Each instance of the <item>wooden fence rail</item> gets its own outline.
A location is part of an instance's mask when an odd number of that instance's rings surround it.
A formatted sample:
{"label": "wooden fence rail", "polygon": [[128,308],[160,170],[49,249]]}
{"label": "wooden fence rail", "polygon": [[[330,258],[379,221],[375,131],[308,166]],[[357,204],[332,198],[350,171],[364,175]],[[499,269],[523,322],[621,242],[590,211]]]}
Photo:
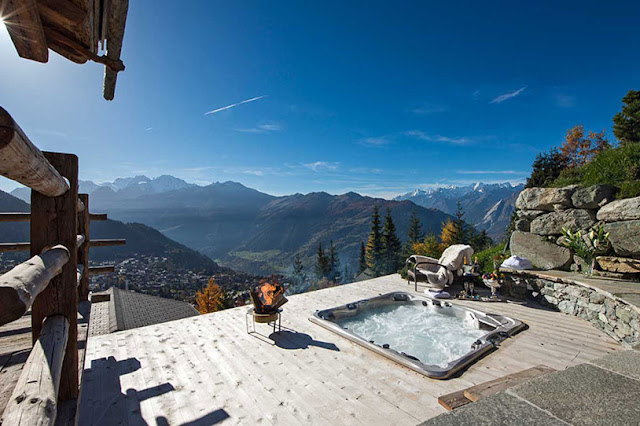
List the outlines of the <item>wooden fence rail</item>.
{"label": "wooden fence rail", "polygon": [[21,374],[10,398],[0,423],[4,426],[33,425],[54,425],[57,414],[59,388],[61,380],[63,363],[69,338],[70,325],[68,320],[62,315],[56,315],[45,318],[41,332],[24,366]]}
{"label": "wooden fence rail", "polygon": [[24,251],[28,251],[30,248],[30,243],[25,242],[21,242],[19,243],[0,243],[0,252],[5,252]]}
{"label": "wooden fence rail", "polygon": [[69,183],[47,160],[42,153],[29,139],[7,111],[0,106],[0,174],[20,183],[48,197],[55,197],[65,194],[69,189]]}
{"label": "wooden fence rail", "polygon": [[14,268],[0,277],[0,326],[20,318],[28,311],[36,297],[49,284],[50,280],[61,272],[62,268],[68,261],[70,256],[69,252],[64,246],[58,245],[40,255],[35,256]]}
{"label": "wooden fence rail", "polygon": [[28,222],[30,219],[30,213],[24,212],[0,212],[0,222]]}

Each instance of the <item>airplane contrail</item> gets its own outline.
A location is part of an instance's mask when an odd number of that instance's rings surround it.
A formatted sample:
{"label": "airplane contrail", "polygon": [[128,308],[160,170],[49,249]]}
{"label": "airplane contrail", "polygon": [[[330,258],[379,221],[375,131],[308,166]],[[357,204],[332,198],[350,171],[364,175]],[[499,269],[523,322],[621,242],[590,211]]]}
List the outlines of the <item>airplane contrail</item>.
{"label": "airplane contrail", "polygon": [[218,112],[232,108],[240,105],[243,104],[252,102],[266,97],[266,95],[261,95],[263,96],[260,96],[249,99],[233,104],[206,112],[204,115],[214,114]]}

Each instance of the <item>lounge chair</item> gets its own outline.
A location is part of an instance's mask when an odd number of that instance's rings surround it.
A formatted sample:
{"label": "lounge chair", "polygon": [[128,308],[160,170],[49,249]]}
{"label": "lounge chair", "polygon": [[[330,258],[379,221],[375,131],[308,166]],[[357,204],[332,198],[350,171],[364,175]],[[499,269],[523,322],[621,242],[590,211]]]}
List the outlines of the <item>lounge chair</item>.
{"label": "lounge chair", "polygon": [[461,276],[463,273],[462,268],[466,260],[466,264],[471,264],[471,259],[474,252],[472,247],[468,245],[458,244],[450,246],[446,249],[438,260],[427,256],[413,255],[409,257],[406,261],[408,267],[407,276],[409,285],[413,280],[415,287],[415,291],[418,291],[418,282],[425,282],[430,290],[440,292],[453,283],[456,276]]}

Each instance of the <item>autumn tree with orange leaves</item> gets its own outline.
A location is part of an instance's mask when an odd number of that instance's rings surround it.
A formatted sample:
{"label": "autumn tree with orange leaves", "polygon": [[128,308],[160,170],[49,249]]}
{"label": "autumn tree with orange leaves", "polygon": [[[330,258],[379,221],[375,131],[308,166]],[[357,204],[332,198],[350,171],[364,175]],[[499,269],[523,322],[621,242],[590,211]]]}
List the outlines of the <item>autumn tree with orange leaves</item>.
{"label": "autumn tree with orange leaves", "polygon": [[576,125],[567,131],[564,142],[560,148],[560,152],[566,159],[569,167],[579,167],[589,162],[599,153],[604,150],[611,148],[611,145],[605,135],[604,130],[598,133],[590,131],[585,136],[585,130],[583,125]]}
{"label": "autumn tree with orange leaves", "polygon": [[218,311],[226,308],[227,306],[228,299],[223,289],[218,285],[216,284],[212,276],[208,282],[207,286],[203,289],[196,292],[196,300],[197,310],[202,314],[204,314]]}

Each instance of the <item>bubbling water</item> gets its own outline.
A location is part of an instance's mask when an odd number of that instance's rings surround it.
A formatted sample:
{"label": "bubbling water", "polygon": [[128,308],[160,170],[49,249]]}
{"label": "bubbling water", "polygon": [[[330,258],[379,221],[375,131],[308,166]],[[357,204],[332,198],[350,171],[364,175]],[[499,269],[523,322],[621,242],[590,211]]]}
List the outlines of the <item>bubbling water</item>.
{"label": "bubbling water", "polygon": [[341,320],[340,325],[368,341],[372,341],[379,345],[388,344],[390,348],[418,358],[422,363],[444,367],[450,362],[462,356],[471,350],[471,345],[487,332],[478,328],[476,322],[467,318],[463,319],[445,313],[438,308],[419,306],[410,304],[389,306],[362,311],[353,317]]}

